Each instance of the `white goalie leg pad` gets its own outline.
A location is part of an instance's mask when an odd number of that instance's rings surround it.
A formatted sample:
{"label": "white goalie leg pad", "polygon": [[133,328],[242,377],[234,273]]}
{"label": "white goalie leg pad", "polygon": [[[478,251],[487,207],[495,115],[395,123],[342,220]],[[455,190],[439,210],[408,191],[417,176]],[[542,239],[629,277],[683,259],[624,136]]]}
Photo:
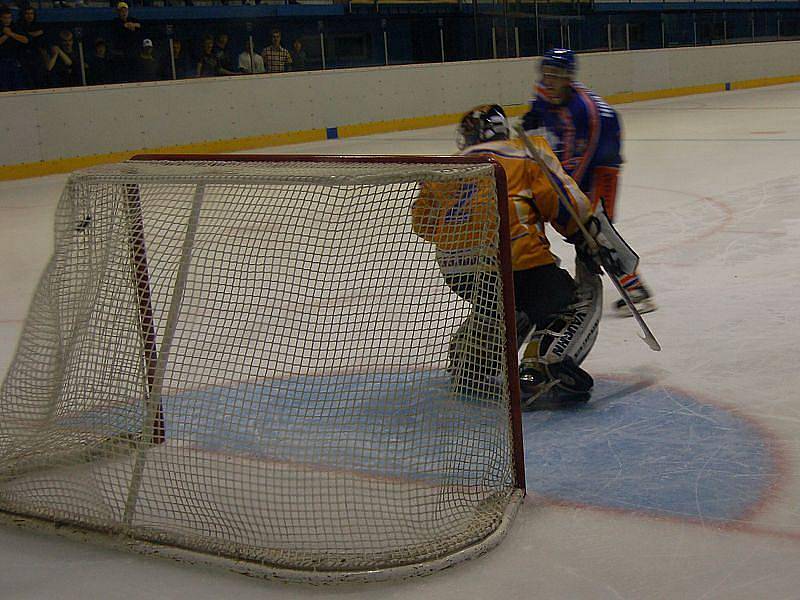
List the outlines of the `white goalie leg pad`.
{"label": "white goalie leg pad", "polygon": [[636,270],[639,262],[639,257],[621,236],[609,219],[601,202],[589,223],[587,228],[600,248],[600,261],[607,272],[618,277],[625,275],[633,274]]}
{"label": "white goalie leg pad", "polygon": [[523,363],[533,366],[538,363],[538,371],[547,372],[547,366],[560,363],[569,357],[576,365],[580,365],[586,357],[596,341],[602,310],[602,283],[599,276],[591,274],[579,263],[576,275],[577,290],[575,302],[562,312],[555,316],[547,326],[536,331],[524,351]]}
{"label": "white goalie leg pad", "polygon": [[450,339],[448,354],[449,361],[448,372],[466,381],[469,380],[475,382],[495,377],[502,372],[505,356],[502,323],[497,317],[483,316],[473,313],[462,323]]}

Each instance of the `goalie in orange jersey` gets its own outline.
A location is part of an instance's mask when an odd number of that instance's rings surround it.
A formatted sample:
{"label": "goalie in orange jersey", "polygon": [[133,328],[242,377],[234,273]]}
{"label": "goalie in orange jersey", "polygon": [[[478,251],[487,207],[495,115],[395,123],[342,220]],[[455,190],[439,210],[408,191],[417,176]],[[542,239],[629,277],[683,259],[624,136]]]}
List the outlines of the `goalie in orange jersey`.
{"label": "goalie in orange jersey", "polygon": [[[544,150],[547,165],[554,176],[551,180],[527,154],[521,140],[512,140],[504,111],[499,105],[482,105],[471,110],[463,116],[458,128],[461,155],[487,154],[501,163],[507,176],[512,264],[517,313],[518,346],[520,351],[520,382],[526,407],[553,387],[573,399],[588,401],[594,380],[580,366],[595,342],[602,310],[602,287],[599,276],[599,259],[590,252],[576,222],[559,202],[558,186],[593,236],[606,227],[607,218],[598,219],[592,212],[591,203],[565,171],[543,137],[532,137],[531,142]],[[455,292],[475,305],[475,313],[487,323],[492,319],[491,308],[480,305],[485,297],[496,297],[497,274],[480,267],[481,257],[474,252],[484,241],[477,238],[497,229],[497,215],[481,199],[491,196],[481,193],[476,183],[468,183],[453,190],[432,184],[423,187],[412,208],[412,227],[418,235],[436,245],[438,261],[446,282]],[[454,335],[450,345],[451,371],[471,371],[491,376],[493,370],[464,354],[477,330],[479,339],[470,346],[479,348],[494,336],[492,326],[478,327],[468,319]],[[560,267],[543,230],[546,222],[577,247],[576,278]],[[612,256],[621,247],[616,244],[603,250]]]}

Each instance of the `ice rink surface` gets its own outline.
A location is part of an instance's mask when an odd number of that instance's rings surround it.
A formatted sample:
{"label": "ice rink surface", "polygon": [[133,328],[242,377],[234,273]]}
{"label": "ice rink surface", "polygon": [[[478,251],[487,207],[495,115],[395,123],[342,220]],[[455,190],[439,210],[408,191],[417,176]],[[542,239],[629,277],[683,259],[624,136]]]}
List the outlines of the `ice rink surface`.
{"label": "ice rink surface", "polygon": [[[800,598],[800,373],[796,351],[800,325],[800,84],[621,105],[626,163],[617,207],[620,230],[642,257],[641,273],[654,292],[660,310],[645,317],[665,350],[654,354],[638,339],[635,322],[612,315],[613,287],[606,285],[606,310],[597,344],[584,365],[598,383],[592,401],[584,407],[555,407],[524,414],[528,495],[506,540],[489,554],[428,577],[390,583],[317,588],[277,583],[131,554],[20,529],[0,527],[0,599],[85,598],[372,598],[391,599],[576,598],[755,599]],[[52,249],[53,215],[66,175],[0,183],[0,340],[0,375],[8,368],[32,292]],[[321,142],[264,151],[327,154],[451,154],[454,150],[454,128],[448,127]],[[569,263],[572,251],[557,239],[553,248]]]}

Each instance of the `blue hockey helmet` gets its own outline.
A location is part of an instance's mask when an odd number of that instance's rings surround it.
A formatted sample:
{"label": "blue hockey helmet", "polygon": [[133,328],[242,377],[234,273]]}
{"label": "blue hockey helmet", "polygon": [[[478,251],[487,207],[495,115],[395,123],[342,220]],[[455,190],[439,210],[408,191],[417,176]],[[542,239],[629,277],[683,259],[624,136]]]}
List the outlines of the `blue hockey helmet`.
{"label": "blue hockey helmet", "polygon": [[544,53],[541,64],[541,68],[548,67],[555,68],[563,70],[571,77],[575,74],[577,65],[575,53],[571,49],[557,48],[551,48]]}
{"label": "blue hockey helmet", "polygon": [[488,104],[475,107],[463,115],[457,129],[457,145],[460,150],[484,142],[508,139],[510,134],[507,118],[502,107],[496,104]]}

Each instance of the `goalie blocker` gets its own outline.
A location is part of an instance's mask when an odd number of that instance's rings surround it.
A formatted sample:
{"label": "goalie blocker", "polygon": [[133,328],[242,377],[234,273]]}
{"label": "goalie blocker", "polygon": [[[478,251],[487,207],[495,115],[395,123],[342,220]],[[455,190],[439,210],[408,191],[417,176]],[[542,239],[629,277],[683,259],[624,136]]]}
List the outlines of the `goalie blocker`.
{"label": "goalie blocker", "polygon": [[567,240],[575,245],[577,255],[591,272],[599,274],[602,268],[611,275],[618,278],[635,273],[639,262],[639,257],[636,253],[627,243],[612,224],[606,213],[604,201],[602,199],[595,212],[584,224],[587,231],[596,244],[591,244],[580,231]]}

